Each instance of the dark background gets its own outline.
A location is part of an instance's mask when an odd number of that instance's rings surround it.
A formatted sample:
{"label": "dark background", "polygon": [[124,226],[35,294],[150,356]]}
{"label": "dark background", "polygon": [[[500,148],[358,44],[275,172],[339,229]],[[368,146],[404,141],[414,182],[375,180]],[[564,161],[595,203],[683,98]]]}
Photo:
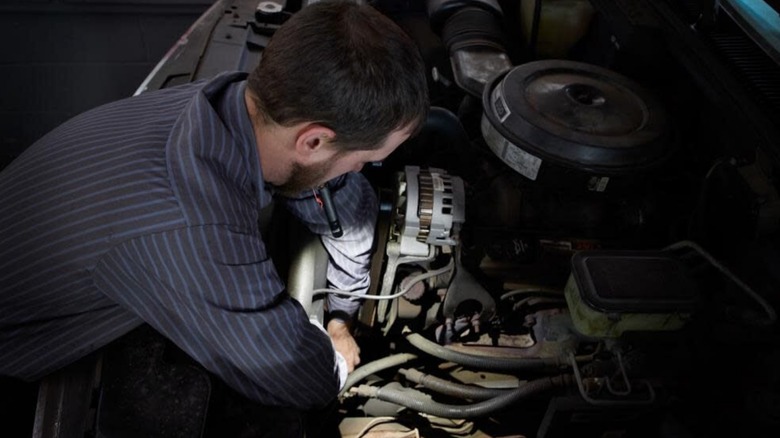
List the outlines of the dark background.
{"label": "dark background", "polygon": [[137,88],[167,51],[214,0],[4,0],[0,4],[0,159],[0,169],[36,140],[52,129],[75,115],[104,103],[132,95]]}
{"label": "dark background", "polygon": [[[44,134],[79,113],[108,102],[131,96],[163,56],[215,0],[1,0],[0,5],[0,170]],[[0,377],[0,417],[3,425],[2,436],[31,436],[38,385]]]}

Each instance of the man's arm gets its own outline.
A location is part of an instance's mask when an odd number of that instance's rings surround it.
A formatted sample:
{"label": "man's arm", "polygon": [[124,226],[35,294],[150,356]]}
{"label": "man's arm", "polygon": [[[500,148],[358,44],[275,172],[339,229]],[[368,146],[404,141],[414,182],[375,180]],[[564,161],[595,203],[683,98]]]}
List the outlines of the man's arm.
{"label": "man's arm", "polygon": [[[343,236],[336,238],[332,236],[329,224],[324,210],[317,202],[313,193],[305,193],[299,198],[283,198],[287,208],[313,232],[321,236],[321,240],[329,255],[327,278],[330,287],[360,294],[367,292],[370,282],[369,274],[378,204],[374,190],[362,174],[352,172],[345,175],[331,182],[331,197],[343,231]],[[344,356],[350,366],[350,370],[359,363],[359,350],[350,333],[350,321],[357,313],[360,303],[356,298],[333,295],[328,295],[328,311],[333,318],[329,320],[327,328],[337,348]]]}
{"label": "man's arm", "polygon": [[310,322],[300,305],[287,295],[259,236],[220,226],[205,226],[188,228],[142,237],[121,244],[106,255],[97,268],[96,282],[101,291],[157,329],[210,371],[218,375],[235,390],[260,403],[306,409],[323,406],[334,398],[339,388],[333,346],[327,336]]}

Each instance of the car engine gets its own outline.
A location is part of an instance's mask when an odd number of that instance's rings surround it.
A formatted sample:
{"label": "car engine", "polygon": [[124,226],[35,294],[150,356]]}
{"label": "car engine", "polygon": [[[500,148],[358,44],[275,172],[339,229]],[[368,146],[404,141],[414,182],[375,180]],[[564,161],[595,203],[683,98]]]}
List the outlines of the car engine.
{"label": "car engine", "polygon": [[711,414],[725,415],[722,395],[715,395],[715,380],[730,373],[730,359],[719,364],[701,343],[742,351],[737,338],[758,338],[769,332],[777,317],[772,305],[748,281],[727,267],[730,250],[765,232],[754,228],[752,238],[734,236],[735,223],[713,213],[735,180],[714,183],[714,177],[756,165],[743,154],[714,149],[712,139],[700,139],[702,123],[691,120],[701,100],[676,94],[689,87],[660,42],[643,41],[654,58],[631,66],[616,34],[608,37],[617,59],[607,62],[595,53],[608,44],[592,34],[594,26],[607,26],[609,7],[598,2],[566,2],[571,20],[589,19],[590,31],[565,52],[532,39],[519,49],[510,44],[515,23],[503,3],[493,1],[428,1],[424,21],[386,1],[385,8],[430,53],[432,110],[423,131],[387,160],[365,171],[383,195],[371,294],[376,298],[363,305],[358,333],[367,363],[356,370],[341,395],[342,430],[362,436],[375,428],[423,436],[663,436],[679,433],[720,435],[725,424],[738,435],[777,421],[752,417],[753,426],[733,420],[712,421]]}
{"label": "car engine", "polygon": [[[349,377],[333,416],[343,437],[558,437],[773,436],[780,427],[780,360],[776,323],[780,198],[775,177],[780,159],[780,59],[740,17],[741,1],[470,0],[380,1],[370,2],[402,27],[418,44],[429,71],[431,111],[421,131],[383,162],[369,164],[363,171],[379,195],[380,207],[371,272],[371,287],[354,327],[363,362]],[[167,55],[139,89],[139,93],[212,76],[224,70],[251,70],[276,27],[310,1],[217,1]],[[322,281],[321,252],[308,250],[290,259],[291,292],[315,315],[329,290]]]}

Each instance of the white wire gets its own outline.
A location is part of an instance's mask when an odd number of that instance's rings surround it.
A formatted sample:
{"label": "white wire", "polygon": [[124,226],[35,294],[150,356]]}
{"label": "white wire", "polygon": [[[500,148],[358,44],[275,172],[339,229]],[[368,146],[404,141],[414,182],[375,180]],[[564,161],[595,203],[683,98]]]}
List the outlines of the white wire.
{"label": "white wire", "polygon": [[421,281],[437,276],[450,271],[453,269],[454,265],[453,258],[448,265],[438,269],[413,276],[407,285],[398,292],[390,295],[365,295],[360,293],[345,291],[337,289],[325,288],[312,290],[313,295],[326,294],[331,294],[355,297],[374,300],[388,300],[395,299],[404,295],[415,285]]}

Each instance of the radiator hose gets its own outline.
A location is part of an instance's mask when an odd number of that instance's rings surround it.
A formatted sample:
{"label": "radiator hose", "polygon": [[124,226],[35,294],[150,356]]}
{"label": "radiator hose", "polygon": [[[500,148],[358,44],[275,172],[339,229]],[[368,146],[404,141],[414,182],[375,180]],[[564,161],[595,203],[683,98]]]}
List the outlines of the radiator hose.
{"label": "radiator hose", "polygon": [[471,400],[484,400],[507,394],[506,393],[512,389],[501,389],[485,388],[473,385],[468,385],[454,382],[431,375],[423,373],[415,369],[400,369],[398,372],[411,382],[419,384],[431,390],[441,394]]}
{"label": "radiator hose", "polygon": [[375,398],[402,406],[415,411],[444,418],[451,418],[464,419],[484,416],[498,411],[512,404],[537,394],[542,393],[554,388],[570,385],[573,381],[570,375],[562,375],[560,376],[543,378],[531,381],[516,389],[510,390],[505,394],[477,403],[466,405],[454,405],[441,403],[433,401],[426,395],[419,391],[407,389],[401,391],[391,386],[387,386],[379,388],[366,385],[362,385],[352,390],[359,395]]}
{"label": "radiator hose", "polygon": [[556,369],[565,367],[569,364],[565,357],[560,358],[556,357],[550,358],[511,358],[480,356],[453,351],[427,339],[419,334],[409,331],[406,338],[411,345],[428,354],[443,360],[474,368],[497,371],[538,371],[548,369]]}
{"label": "radiator hose", "polygon": [[340,391],[339,396],[343,395],[354,385],[370,375],[389,368],[402,365],[417,358],[417,355],[406,353],[400,353],[373,361],[357,368],[349,375],[342,390]]}

